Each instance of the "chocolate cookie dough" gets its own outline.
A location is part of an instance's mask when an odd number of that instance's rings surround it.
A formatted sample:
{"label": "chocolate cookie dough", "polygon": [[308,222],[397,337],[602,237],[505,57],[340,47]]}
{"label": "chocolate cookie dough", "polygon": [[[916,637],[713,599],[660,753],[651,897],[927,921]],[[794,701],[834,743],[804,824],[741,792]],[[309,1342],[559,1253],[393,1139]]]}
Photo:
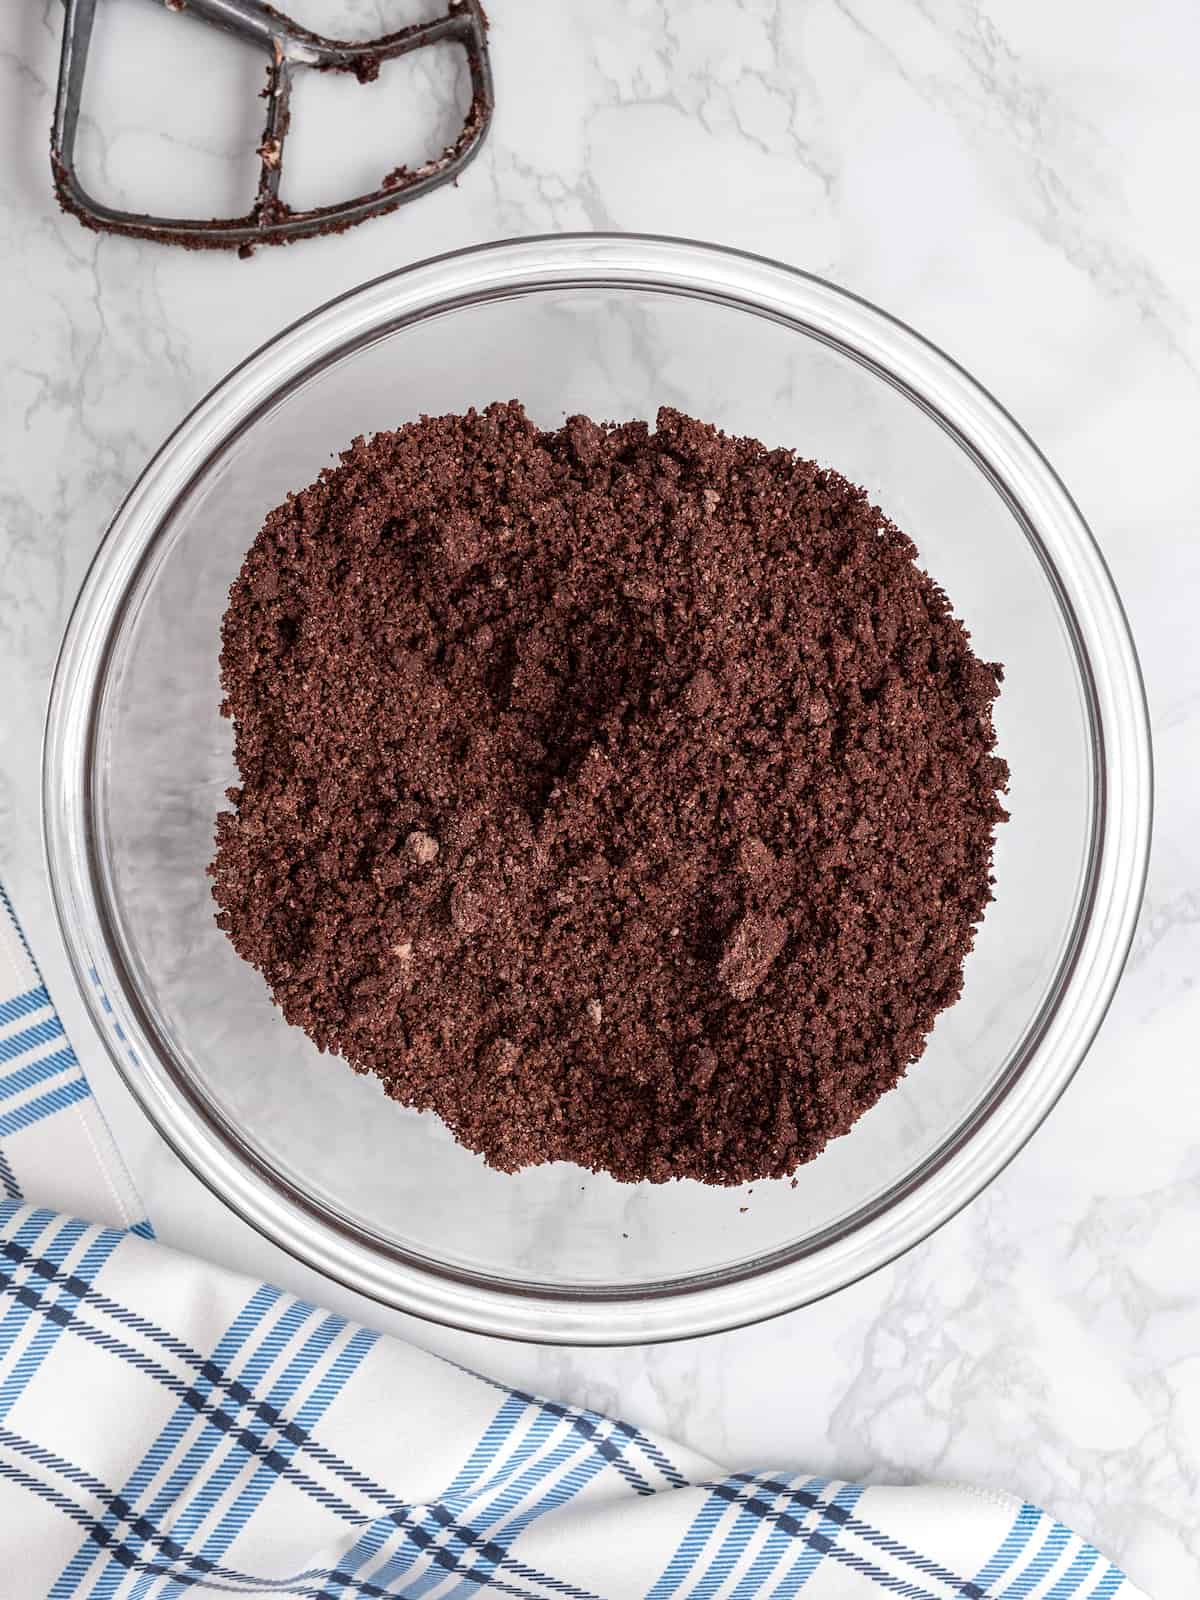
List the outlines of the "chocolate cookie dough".
{"label": "chocolate cookie dough", "polygon": [[912,543],[838,473],[664,409],[653,427],[570,418],[559,431],[540,431],[516,402],[422,421],[352,444],[334,468],[270,513],[233,586],[223,627],[222,678],[241,779],[218,823],[213,875],[219,922],[240,954],[262,972],[286,1018],[407,1105],[437,1112],[463,1143],[503,1170],[563,1159],[628,1180],[690,1177],[721,1185],[790,1173],[853,1123],[920,1055],[934,1018],[960,994],[963,962],[991,893],[990,860],[1008,769],[995,755],[991,712],[1002,670],[977,658],[943,591],[917,566]]}

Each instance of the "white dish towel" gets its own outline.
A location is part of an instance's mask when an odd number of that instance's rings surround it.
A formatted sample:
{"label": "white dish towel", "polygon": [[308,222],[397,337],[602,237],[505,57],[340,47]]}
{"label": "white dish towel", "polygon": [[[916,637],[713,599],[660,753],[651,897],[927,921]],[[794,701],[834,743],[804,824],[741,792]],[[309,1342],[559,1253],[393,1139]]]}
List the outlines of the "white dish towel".
{"label": "white dish towel", "polygon": [[958,1486],[864,1487],[787,1470],[734,1472],[622,1422],[515,1391],[284,1294],[157,1244],[9,906],[0,889],[0,1598],[133,1600],[208,1594],[329,1600],[497,1595],[543,1600],[655,1600],[798,1595],[812,1600],[1145,1600],[1124,1575],[1085,1540],[1021,1500]]}

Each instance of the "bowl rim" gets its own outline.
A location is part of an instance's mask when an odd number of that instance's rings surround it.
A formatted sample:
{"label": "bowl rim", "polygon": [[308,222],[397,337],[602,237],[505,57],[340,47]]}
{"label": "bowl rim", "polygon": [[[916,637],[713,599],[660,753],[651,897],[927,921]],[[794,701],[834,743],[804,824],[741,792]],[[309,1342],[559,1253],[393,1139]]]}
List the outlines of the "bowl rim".
{"label": "bowl rim", "polygon": [[[196,1176],[259,1233],[327,1276],[398,1309],[471,1331],[547,1343],[626,1344],[692,1337],[759,1321],[824,1297],[895,1259],[941,1226],[986,1187],[1037,1130],[1077,1071],[1111,1002],[1131,945],[1148,864],[1153,803],[1152,752],[1144,686],[1126,615],[1099,547],[1065,486],[1025,431],[982,385],[933,343],[871,302],[800,269],[729,247],[651,234],[569,233],[498,240],[428,257],[353,287],[286,326],[227,373],[166,437],[120,504],[83,579],[55,665],[43,741],[43,840],[56,914],[75,980],[119,1074],[159,1133]],[[574,286],[657,289],[768,316],[839,350],[900,391],[948,433],[1002,496],[1040,560],[1074,649],[1093,747],[1092,829],[1084,884],[1054,980],[1006,1069],[969,1117],[906,1177],[800,1253],[783,1249],[727,1269],[654,1286],[569,1288],[484,1278],[396,1248],[295,1189],[231,1126],[218,1131],[200,1088],[174,1067],[106,929],[105,863],[97,858],[93,811],[97,725],[112,649],[143,563],[201,471],[263,411],[326,362],[426,317],[494,298]]]}

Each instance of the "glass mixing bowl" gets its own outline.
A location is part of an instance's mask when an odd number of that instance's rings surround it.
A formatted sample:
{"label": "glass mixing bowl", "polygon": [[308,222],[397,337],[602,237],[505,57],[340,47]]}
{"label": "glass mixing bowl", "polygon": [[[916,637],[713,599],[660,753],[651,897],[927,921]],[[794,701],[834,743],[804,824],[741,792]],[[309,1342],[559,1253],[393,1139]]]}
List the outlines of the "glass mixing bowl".
{"label": "glass mixing bowl", "polygon": [[[125,1080],[175,1152],[243,1218],[317,1269],[395,1307],[487,1333],[560,1342],[627,1342],[688,1336],[765,1317],[838,1289],[924,1237],[982,1189],[1037,1127],[1081,1061],[1116,986],[1139,904],[1151,826],[1151,768],[1146,713],[1134,648],[1103,560],[1065,489],[1024,432],[962,369],[912,331],[873,307],[811,276],[732,251],[670,239],[592,235],[520,240],[460,252],[383,277],[312,313],[234,370],[177,429],[133,487],[100,548],[69,623],[52,693],[43,771],[48,858],[61,924],[78,979]],[[982,656],[1007,668],[996,717],[1001,751],[1011,765],[1010,821],[998,834],[995,896],[969,960],[962,999],[939,1019],[924,1056],[903,1082],[795,1178],[732,1191],[690,1183],[624,1185],[564,1164],[503,1176],[455,1143],[438,1119],[404,1110],[281,1021],[259,976],[240,961],[215,925],[205,868],[232,767],[230,726],[218,716],[218,630],[229,586],[267,511],[356,435],[514,395],[546,427],[577,411],[599,418],[652,417],[663,402],[826,463],[863,485],[917,544],[924,567],[946,588]],[[106,1025],[106,996],[124,1037]]]}

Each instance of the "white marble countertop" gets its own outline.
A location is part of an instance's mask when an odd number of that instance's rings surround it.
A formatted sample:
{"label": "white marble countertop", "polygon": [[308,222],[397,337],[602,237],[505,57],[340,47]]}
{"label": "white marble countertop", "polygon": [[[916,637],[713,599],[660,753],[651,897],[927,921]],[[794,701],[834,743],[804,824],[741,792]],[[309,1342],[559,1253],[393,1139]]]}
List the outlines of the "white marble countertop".
{"label": "white marble countertop", "polygon": [[[46,150],[61,12],[57,0],[0,6],[0,254],[5,292],[0,318],[0,866],[160,1235],[535,1388],[627,1414],[738,1466],[794,1465],[848,1477],[963,1479],[1025,1492],[1104,1545],[1157,1600],[1200,1593],[1200,737],[1200,543],[1194,525],[1200,497],[1200,214],[1191,197],[1200,131],[1200,11],[1181,0],[1131,7],[1118,0],[691,0],[493,0],[498,109],[491,142],[460,184],[346,236],[238,261],[93,236],[56,212]],[[537,1349],[451,1333],[383,1312],[298,1266],[237,1221],[180,1167],[140,1116],[88,1028],[54,928],[39,843],[38,751],[49,672],[70,602],[108,517],[159,439],[225,370],[276,329],[344,288],[413,258],[502,235],[576,227],[667,231],[743,246],[816,270],[895,311],[959,358],[1027,425],[1065,477],[1100,539],[1132,616],[1152,701],[1159,789],[1156,840],[1144,915],[1126,978],[1087,1064],[1043,1130],[982,1199],[903,1260],[826,1302],[753,1329],[679,1346],[614,1351]],[[117,81],[112,53],[95,168],[110,191],[161,204],[173,168],[201,211],[231,191],[235,126],[218,66],[189,66],[182,89],[156,92],[149,68],[166,19],[137,0],[106,0],[144,70]],[[336,186],[337,138],[306,144],[311,176]],[[151,124],[167,99],[186,123],[169,144]],[[403,10],[360,0],[361,32]],[[417,154],[418,98],[405,102],[403,135]],[[233,56],[236,85],[251,102],[258,77]],[[323,22],[330,8],[308,0],[302,17]]]}

